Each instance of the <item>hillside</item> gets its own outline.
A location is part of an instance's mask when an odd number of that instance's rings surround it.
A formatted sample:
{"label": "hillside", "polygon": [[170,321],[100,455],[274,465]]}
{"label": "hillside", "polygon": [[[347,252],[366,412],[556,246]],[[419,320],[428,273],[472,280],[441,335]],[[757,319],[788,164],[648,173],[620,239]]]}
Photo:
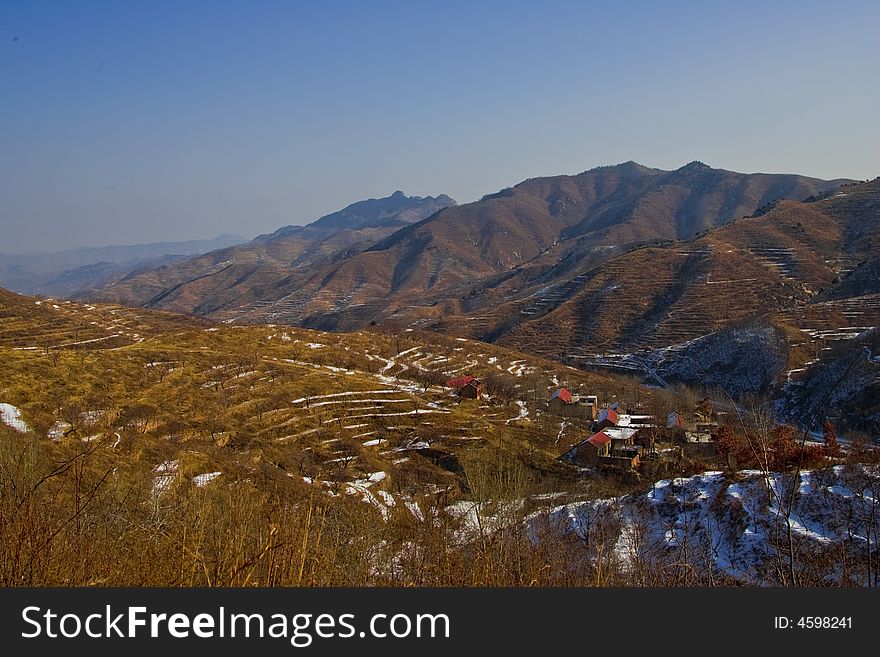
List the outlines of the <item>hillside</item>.
{"label": "hillside", "polygon": [[691,238],[700,231],[719,226],[781,198],[803,199],[837,186],[840,181],[823,181],[794,175],[742,174],[720,170],[695,162],[675,171],[652,169],[630,162],[619,165],[598,168],[573,176],[534,178],[467,205],[450,207],[360,249],[334,243],[335,254],[325,251],[326,260],[287,260],[294,266],[267,271],[222,253],[174,268],[186,276],[151,272],[108,289],[101,299],[204,315],[227,321],[251,322],[274,321],[326,329],[354,330],[373,322],[402,326],[446,316],[494,308],[505,298],[542,278],[548,282],[567,279],[575,269],[592,266],[646,242]]}
{"label": "hillside", "polygon": [[303,226],[285,226],[271,234],[259,236],[249,243],[208,253],[202,256],[171,265],[134,272],[101,293],[79,295],[89,298],[205,315],[211,315],[224,308],[283,293],[292,270],[317,268],[322,263],[360,251],[400,228],[429,217],[441,209],[455,205],[455,201],[443,194],[436,197],[409,197],[399,190],[389,197],[358,202]]}
{"label": "hillside", "polygon": [[[870,536],[877,522],[873,493],[878,489],[877,466],[840,466],[802,473],[798,478],[776,473],[766,478],[761,471],[707,472],[691,477],[657,481],[648,492],[609,499],[573,503],[533,515],[529,521],[536,535],[547,535],[549,529],[573,535],[595,549],[586,559],[605,568],[609,582],[636,581],[647,587],[663,580],[657,573],[670,567],[670,576],[677,585],[694,585],[700,582],[761,586],[777,586],[791,582],[791,577],[819,585],[875,586],[878,578],[874,569],[852,570],[841,563],[840,551],[851,552],[875,544]],[[787,514],[785,502],[794,486],[798,492]]]}
{"label": "hillside", "polygon": [[52,253],[0,254],[0,286],[24,294],[41,294],[66,297],[93,291],[112,284],[136,269],[159,267],[181,259],[245,242],[245,238],[237,235],[225,234],[210,240],[199,240],[132,245],[76,248]]}
{"label": "hillside", "polygon": [[[642,421],[693,402],[615,376],[591,374],[493,345],[419,331],[331,333],[279,326],[230,326],[148,310],[39,299],[0,291],[0,511],[0,585],[260,586],[273,585],[690,585],[787,583],[772,562],[781,553],[779,502],[766,501],[757,473],[713,473],[651,484],[656,478],[699,473],[720,461],[685,458],[670,436],[657,433],[659,451],[628,478],[562,461],[559,456],[590,431],[582,420],[549,415],[546,394],[560,384],[647,412]],[[875,531],[880,515],[861,504],[878,480],[871,470],[871,453],[854,449],[823,472],[804,472],[796,509],[797,583],[866,583],[877,575],[857,535]],[[458,399],[442,381],[468,372],[483,378],[489,397],[479,400]],[[847,573],[831,568],[816,548],[847,551]],[[827,460],[808,446],[812,462]],[[725,495],[742,503],[716,504]]]}
{"label": "hillside", "polygon": [[[606,366],[618,364],[638,370],[651,369],[672,380],[720,382],[721,362],[705,356],[722,345],[733,360],[742,359],[746,333],[729,333],[743,322],[759,331],[774,330],[753,344],[766,353],[775,349],[774,364],[757,385],[747,387],[750,392],[764,392],[788,371],[799,371],[832,343],[849,339],[880,325],[877,280],[866,274],[878,261],[880,249],[874,238],[880,219],[880,180],[846,187],[829,197],[807,203],[783,200],[755,217],[739,219],[696,239],[664,246],[639,249],[582,272],[565,285],[542,289],[535,298],[500,307],[494,314],[503,329],[498,336],[499,343],[585,364]],[[703,362],[684,375],[682,364]]]}
{"label": "hillside", "polygon": [[[383,472],[380,500],[417,503],[440,490],[461,492],[460,460],[491,446],[519,460],[546,487],[573,474],[555,461],[561,445],[573,442],[585,429],[585,424],[548,415],[543,404],[556,383],[610,395],[632,390],[631,382],[619,378],[594,375],[501,348],[462,339],[412,331],[397,335],[373,332],[329,333],[275,326],[231,327],[155,311],[24,297],[0,290],[0,359],[3,369],[0,398],[36,436],[91,446],[127,467],[150,472],[167,461],[179,461],[181,470],[173,480],[220,471],[230,478],[249,476],[271,486],[358,491],[372,487],[371,473]],[[447,378],[467,373],[485,378],[492,401],[461,401],[442,384]]]}

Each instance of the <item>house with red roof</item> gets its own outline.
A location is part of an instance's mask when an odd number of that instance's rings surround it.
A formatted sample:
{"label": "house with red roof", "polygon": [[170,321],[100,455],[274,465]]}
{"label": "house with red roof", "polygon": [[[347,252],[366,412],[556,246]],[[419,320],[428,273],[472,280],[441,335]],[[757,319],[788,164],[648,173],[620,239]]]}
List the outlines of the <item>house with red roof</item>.
{"label": "house with red roof", "polygon": [[595,423],[594,430],[599,431],[612,426],[618,426],[619,422],[619,415],[616,409],[610,408],[605,408],[600,411]]}
{"label": "house with red roof", "polygon": [[466,375],[460,377],[454,378],[447,381],[445,385],[450,388],[453,388],[459,398],[478,399],[482,398],[484,390],[484,384],[471,375]]}
{"label": "house with red roof", "polygon": [[569,404],[573,403],[573,397],[571,393],[568,389],[564,387],[560,387],[551,393],[549,400],[551,402],[555,400],[558,400],[565,404]]}
{"label": "house with red roof", "polygon": [[556,388],[550,395],[547,404],[548,412],[561,416],[594,419],[595,415],[595,404],[587,404],[579,397],[573,394],[565,387]]}
{"label": "house with red roof", "polygon": [[639,466],[642,447],[633,444],[633,438],[637,431],[623,431],[610,428],[596,433],[574,445],[562,457],[566,459],[582,465],[626,471],[633,471]]}
{"label": "house with red roof", "polygon": [[599,432],[572,446],[563,456],[567,459],[585,465],[594,465],[598,464],[600,457],[609,455],[612,441],[611,437],[603,432]]}

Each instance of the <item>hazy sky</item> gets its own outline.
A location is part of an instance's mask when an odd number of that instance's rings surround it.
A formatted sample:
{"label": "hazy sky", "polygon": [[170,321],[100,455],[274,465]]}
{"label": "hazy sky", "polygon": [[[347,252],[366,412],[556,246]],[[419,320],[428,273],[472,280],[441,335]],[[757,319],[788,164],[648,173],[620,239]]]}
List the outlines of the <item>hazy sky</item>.
{"label": "hazy sky", "polygon": [[794,172],[820,177],[872,178],[880,174],[880,4],[876,0],[687,2],[420,1],[384,2],[62,1],[0,2],[0,252],[201,238],[234,231],[249,237],[292,223],[303,223],[360,199],[387,195],[397,189],[420,196],[446,193],[463,203],[533,176],[572,173],[632,159],[649,166],[674,169],[696,158],[716,167],[742,171]]}

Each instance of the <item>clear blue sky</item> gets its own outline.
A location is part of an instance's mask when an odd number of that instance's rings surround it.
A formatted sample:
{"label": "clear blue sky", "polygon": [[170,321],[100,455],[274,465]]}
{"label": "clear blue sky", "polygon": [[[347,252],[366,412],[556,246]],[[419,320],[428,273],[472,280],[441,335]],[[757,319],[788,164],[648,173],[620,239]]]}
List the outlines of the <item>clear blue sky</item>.
{"label": "clear blue sky", "polygon": [[250,237],[287,224],[303,223],[363,198],[385,196],[398,188],[415,195],[448,194],[464,203],[532,176],[572,173],[632,159],[653,167],[676,168],[696,158],[716,167],[742,171],[794,172],[820,177],[871,178],[880,174],[880,4],[876,0],[688,2],[541,2],[414,1],[395,2],[131,1],[124,2],[9,0],[0,3],[0,252],[199,238],[234,231]]}

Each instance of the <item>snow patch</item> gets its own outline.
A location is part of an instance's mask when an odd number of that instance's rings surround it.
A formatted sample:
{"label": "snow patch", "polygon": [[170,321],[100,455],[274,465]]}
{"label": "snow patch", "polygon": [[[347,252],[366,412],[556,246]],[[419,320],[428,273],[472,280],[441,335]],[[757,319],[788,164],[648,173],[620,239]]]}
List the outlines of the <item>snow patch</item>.
{"label": "snow patch", "polygon": [[7,403],[0,403],[0,421],[17,431],[22,433],[26,433],[30,430],[26,422],[21,419],[21,412],[19,408]]}
{"label": "snow patch", "polygon": [[222,474],[222,473],[218,471],[216,472],[206,473],[195,476],[192,481],[196,486],[200,487],[204,486],[211,481]]}

